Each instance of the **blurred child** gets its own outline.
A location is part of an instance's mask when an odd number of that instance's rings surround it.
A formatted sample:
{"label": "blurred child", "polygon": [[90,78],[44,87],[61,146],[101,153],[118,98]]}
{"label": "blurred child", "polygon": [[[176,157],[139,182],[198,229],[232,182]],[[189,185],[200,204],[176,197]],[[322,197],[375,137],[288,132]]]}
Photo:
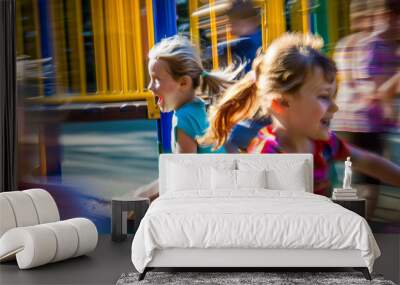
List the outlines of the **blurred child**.
{"label": "blurred child", "polygon": [[314,157],[314,193],[329,196],[331,187],[328,174],[329,166],[336,160],[344,160],[350,155],[353,162],[353,169],[396,186],[400,186],[400,167],[376,155],[347,144],[337,137],[334,132],[330,131],[330,122],[334,114],[338,109],[334,101],[336,92],[336,68],[334,62],[325,56],[319,51],[323,44],[322,40],[318,37],[298,34],[285,34],[271,44],[263,58],[244,78],[229,88],[219,102],[210,109],[210,127],[205,135],[199,142],[213,145],[217,148],[225,144],[232,128],[239,122],[252,117],[257,113],[268,114],[273,122],[261,128],[247,148],[248,153],[312,153]]}
{"label": "blurred child", "polygon": [[[205,101],[198,95],[210,95],[212,98],[217,95],[232,83],[237,74],[244,68],[240,65],[235,71],[233,67],[228,68],[223,71],[211,72],[206,71],[203,67],[200,57],[193,46],[188,39],[178,36],[174,36],[163,40],[152,48],[149,53],[149,66],[150,82],[148,87],[158,99],[158,104],[162,111],[174,111],[172,123],[171,144],[173,153],[204,153],[211,152],[211,147],[198,145],[196,138],[204,134],[209,125],[207,117]],[[218,152],[223,152],[223,148],[219,148]]]}
{"label": "blurred child", "polygon": [[233,57],[238,57],[241,61],[246,63],[245,70],[247,72],[251,69],[252,63],[257,55],[257,51],[261,48],[262,44],[261,19],[259,10],[254,5],[253,1],[239,0],[230,1],[230,6],[226,13],[229,19],[231,35],[235,37],[235,41],[230,44],[230,49]]}

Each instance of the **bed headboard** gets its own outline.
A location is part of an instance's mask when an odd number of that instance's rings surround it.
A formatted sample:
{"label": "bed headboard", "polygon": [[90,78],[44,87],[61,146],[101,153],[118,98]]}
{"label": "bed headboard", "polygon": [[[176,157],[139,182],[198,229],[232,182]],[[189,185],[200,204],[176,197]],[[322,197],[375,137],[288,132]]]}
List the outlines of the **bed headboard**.
{"label": "bed headboard", "polygon": [[301,164],[301,174],[304,178],[305,190],[307,192],[313,193],[313,154],[161,154],[159,157],[159,193],[161,195],[167,191],[168,179],[169,179],[168,170],[171,163],[187,165],[188,167],[193,166],[209,166],[232,165],[233,169],[240,169],[259,166],[277,170],[282,173],[287,173],[293,169],[298,168],[297,166]]}

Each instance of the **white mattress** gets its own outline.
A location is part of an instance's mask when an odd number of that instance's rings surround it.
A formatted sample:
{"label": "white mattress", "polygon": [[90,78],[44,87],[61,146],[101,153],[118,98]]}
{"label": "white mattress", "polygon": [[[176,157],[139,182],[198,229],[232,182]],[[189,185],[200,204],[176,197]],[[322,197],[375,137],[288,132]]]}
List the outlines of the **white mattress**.
{"label": "white mattress", "polygon": [[372,271],[374,260],[381,254],[366,220],[354,213],[332,202],[328,198],[306,192],[290,191],[277,191],[261,189],[251,189],[247,191],[221,192],[219,197],[214,194],[200,196],[196,190],[191,191],[166,193],[153,202],[141,223],[134,238],[132,246],[132,262],[138,271],[142,272],[152,259],[156,249],[179,248],[228,248],[279,249],[359,249],[367,267]]}

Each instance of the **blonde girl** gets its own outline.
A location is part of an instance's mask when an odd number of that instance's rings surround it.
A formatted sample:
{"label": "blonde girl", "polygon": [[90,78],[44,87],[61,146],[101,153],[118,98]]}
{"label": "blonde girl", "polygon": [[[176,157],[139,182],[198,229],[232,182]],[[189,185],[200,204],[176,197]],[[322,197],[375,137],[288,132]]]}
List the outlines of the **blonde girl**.
{"label": "blonde girl", "polygon": [[210,126],[206,134],[199,142],[207,144],[213,144],[215,148],[222,146],[228,139],[231,129],[240,121],[258,116],[270,116],[272,123],[262,128],[252,140],[245,151],[251,153],[312,153],[314,157],[314,193],[329,196],[330,183],[328,175],[329,166],[336,160],[344,160],[350,155],[353,162],[353,169],[381,180],[391,185],[400,186],[400,167],[376,155],[347,144],[338,138],[329,128],[331,119],[338,108],[334,101],[336,92],[336,68],[334,62],[319,52],[324,42],[318,37],[309,35],[295,34],[288,33],[273,42],[263,56],[253,64],[253,69],[241,80],[229,88],[221,99],[210,111]]}
{"label": "blonde girl", "polygon": [[[149,63],[148,67],[150,78],[150,82],[148,88],[158,99],[158,104],[163,112],[174,111],[172,123],[171,144],[173,152],[178,153],[204,153],[211,152],[211,147],[207,146],[199,146],[196,139],[204,134],[209,125],[207,117],[205,101],[199,95],[207,95],[212,99],[233,82],[233,80],[243,68],[243,64],[237,68],[229,67],[223,71],[211,72],[204,69],[199,55],[189,40],[180,36],[174,36],[163,40],[152,48],[149,53]],[[217,151],[222,152],[224,148],[221,148]]]}

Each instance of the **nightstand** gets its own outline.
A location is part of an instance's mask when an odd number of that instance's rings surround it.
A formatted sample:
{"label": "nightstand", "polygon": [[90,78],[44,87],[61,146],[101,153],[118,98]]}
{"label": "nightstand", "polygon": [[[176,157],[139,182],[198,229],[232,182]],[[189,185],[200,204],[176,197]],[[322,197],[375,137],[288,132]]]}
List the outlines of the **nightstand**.
{"label": "nightstand", "polygon": [[366,218],[366,200],[361,198],[356,198],[358,199],[350,200],[345,200],[335,199],[331,199],[333,202],[338,204],[345,208],[354,212],[358,214],[364,218]]}
{"label": "nightstand", "polygon": [[135,197],[123,196],[121,197],[116,197],[112,198],[111,204],[112,208],[111,227],[111,237],[113,241],[124,241],[127,237],[127,216],[129,211],[133,211],[134,215],[134,229],[133,233],[135,233],[150,204],[150,199],[141,197]]}

